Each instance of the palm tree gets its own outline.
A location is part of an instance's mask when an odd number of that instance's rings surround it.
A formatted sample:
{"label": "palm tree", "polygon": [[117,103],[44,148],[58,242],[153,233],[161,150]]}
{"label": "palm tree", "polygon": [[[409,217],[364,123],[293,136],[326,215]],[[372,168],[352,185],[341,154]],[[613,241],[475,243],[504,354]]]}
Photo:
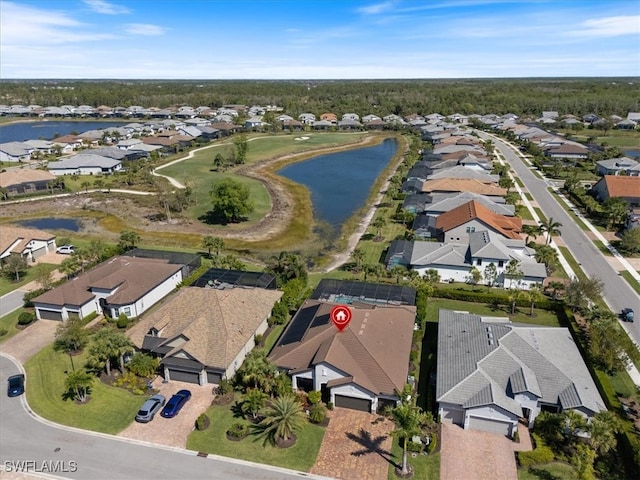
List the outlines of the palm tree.
{"label": "palm tree", "polygon": [[135,248],[140,240],[140,235],[134,231],[130,230],[123,230],[120,234],[120,246],[125,250],[129,250]]}
{"label": "palm tree", "polygon": [[365,258],[365,254],[363,250],[360,248],[355,248],[352,253],[352,256],[356,264],[356,272],[359,272],[362,262]]}
{"label": "palm tree", "polygon": [[618,415],[614,412],[605,410],[596,414],[593,418],[589,428],[590,435],[589,442],[592,447],[599,455],[603,455],[614,448],[617,445],[616,434],[621,433],[624,429],[623,425]]}
{"label": "palm tree", "polygon": [[496,265],[492,262],[484,268],[483,275],[486,284],[490,287],[492,287],[497,279],[498,275]]}
{"label": "palm tree", "polygon": [[307,421],[302,405],[293,395],[287,395],[276,398],[273,402],[271,408],[267,413],[265,419],[260,422],[261,435],[265,437],[265,441],[274,444],[280,441],[286,441],[295,436],[295,432],[299,431]]}
{"label": "palm tree", "polygon": [[267,263],[267,271],[273,274],[277,277],[279,286],[293,279],[300,278],[306,281],[307,277],[307,270],[301,258],[297,255],[291,252],[282,251],[278,256],[272,256]]}
{"label": "palm tree", "polygon": [[100,368],[104,368],[107,375],[111,376],[111,360],[114,358],[119,358],[121,369],[123,366],[123,357],[125,353],[133,350],[133,345],[130,339],[124,334],[115,330],[112,326],[100,330],[94,335],[92,344],[89,350],[90,363]]}
{"label": "palm tree", "polygon": [[611,197],[604,201],[602,205],[604,212],[608,222],[608,229],[617,224],[622,223],[627,215],[629,208],[628,202],[622,198],[618,197]]}
{"label": "palm tree", "polygon": [[380,240],[382,240],[381,233],[382,230],[386,224],[386,221],[384,217],[380,216],[373,221],[371,225],[375,229],[376,233],[376,235],[375,239],[379,241]]}
{"label": "palm tree", "polygon": [[559,292],[564,290],[565,286],[564,283],[557,281],[552,281],[548,283],[547,288],[550,288],[552,291],[552,297],[555,299],[559,298],[558,297]]}
{"label": "palm tree", "polygon": [[504,277],[510,280],[509,288],[512,288],[514,280],[518,285],[523,276],[523,273],[520,267],[522,263],[516,259],[511,259],[508,263],[506,268],[504,272]]}
{"label": "palm tree", "polygon": [[536,262],[545,264],[546,269],[548,274],[553,272],[558,261],[558,254],[556,250],[552,247],[548,245],[541,245],[536,247],[535,258]]}
{"label": "palm tree", "polygon": [[261,391],[257,389],[249,389],[246,393],[242,402],[241,408],[243,413],[251,415],[255,420],[259,412],[266,404],[267,398],[268,400],[268,395]]}
{"label": "palm tree", "polygon": [[222,238],[218,237],[208,236],[204,236],[202,243],[203,248],[206,248],[208,253],[208,258],[212,258],[211,251],[215,250],[217,256],[219,256],[220,249],[224,248],[224,242]]}
{"label": "palm tree", "polygon": [[531,287],[527,293],[528,295],[531,306],[530,307],[530,316],[533,316],[535,304],[539,302],[544,299],[544,296],[541,289],[541,285],[536,285]]}
{"label": "palm tree", "polygon": [[391,433],[391,435],[399,438],[403,445],[403,453],[401,470],[401,474],[404,476],[410,473],[409,467],[407,461],[407,445],[411,437],[420,434],[421,430],[421,426],[424,420],[424,415],[419,408],[411,401],[405,401],[398,406],[390,410],[391,420],[395,423],[395,428]]}
{"label": "palm tree", "polygon": [[522,226],[522,233],[526,234],[525,245],[528,245],[530,237],[531,237],[535,240],[542,232],[541,227],[540,225],[528,225],[528,224]]}
{"label": "palm tree", "polygon": [[562,227],[562,223],[555,221],[551,216],[548,220],[543,220],[540,224],[542,234],[543,233],[546,233],[547,235],[546,245],[550,244],[552,236],[561,234],[560,227]]}
{"label": "palm tree", "polygon": [[91,386],[95,377],[85,371],[77,371],[69,372],[65,380],[65,388],[72,393],[75,399],[80,402],[85,402]]}

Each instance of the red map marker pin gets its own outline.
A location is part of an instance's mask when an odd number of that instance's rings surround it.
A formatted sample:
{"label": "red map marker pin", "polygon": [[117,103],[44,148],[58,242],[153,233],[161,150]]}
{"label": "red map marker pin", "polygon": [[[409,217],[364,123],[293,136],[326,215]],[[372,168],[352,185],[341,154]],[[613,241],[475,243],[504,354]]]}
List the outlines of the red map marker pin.
{"label": "red map marker pin", "polygon": [[341,305],[337,305],[331,310],[330,314],[330,318],[335,326],[341,331],[345,329],[348,325],[351,320],[352,316],[352,312],[347,306]]}

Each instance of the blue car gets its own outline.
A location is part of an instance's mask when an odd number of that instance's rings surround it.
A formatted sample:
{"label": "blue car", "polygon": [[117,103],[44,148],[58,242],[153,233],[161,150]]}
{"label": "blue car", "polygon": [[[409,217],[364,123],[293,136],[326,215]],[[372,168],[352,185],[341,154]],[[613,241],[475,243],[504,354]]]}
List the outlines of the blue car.
{"label": "blue car", "polygon": [[22,374],[18,374],[12,376],[8,378],[8,397],[15,397],[24,394],[24,384],[25,376]]}
{"label": "blue car", "polygon": [[174,394],[169,400],[164,407],[161,412],[161,416],[167,418],[171,418],[175,417],[186,403],[191,397],[191,392],[188,390],[181,390]]}

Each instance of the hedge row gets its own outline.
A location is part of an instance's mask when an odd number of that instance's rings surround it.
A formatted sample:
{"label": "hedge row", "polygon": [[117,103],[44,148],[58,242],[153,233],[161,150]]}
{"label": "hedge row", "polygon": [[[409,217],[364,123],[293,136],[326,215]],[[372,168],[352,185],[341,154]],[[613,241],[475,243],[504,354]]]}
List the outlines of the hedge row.
{"label": "hedge row", "polygon": [[554,460],[554,454],[551,448],[544,444],[543,439],[534,433],[531,434],[536,446],[532,451],[522,451],[517,453],[518,462],[522,468],[527,468],[534,465],[549,463]]}

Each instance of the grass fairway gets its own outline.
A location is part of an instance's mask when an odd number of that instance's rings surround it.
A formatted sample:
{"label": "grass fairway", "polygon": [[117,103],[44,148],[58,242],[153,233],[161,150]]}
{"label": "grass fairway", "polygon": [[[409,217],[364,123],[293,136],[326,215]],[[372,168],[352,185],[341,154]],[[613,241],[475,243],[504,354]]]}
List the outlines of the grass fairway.
{"label": "grass fairway", "polygon": [[211,406],[207,412],[211,422],[209,429],[201,431],[195,431],[190,434],[187,441],[187,449],[235,458],[303,471],[309,471],[315,462],[324,434],[324,428],[310,423],[305,424],[302,430],[297,433],[297,441],[295,445],[289,448],[283,449],[269,445],[263,446],[263,440],[251,434],[238,442],[231,441],[226,438],[226,431],[234,422],[249,423],[242,419],[235,418],[229,406]]}
{"label": "grass fairway", "polygon": [[[87,404],[79,405],[72,400],[63,400],[65,372],[71,369],[71,363],[68,355],[54,351],[52,346],[48,346],[31,358],[25,365],[27,382],[26,395],[31,408],[40,416],[57,423],[74,427],[111,434],[117,434],[130,424],[146,397],[133,395],[126,390],[105,385],[96,379],[91,390],[91,399]],[[82,368],[86,360],[86,353],[73,358],[75,368]]]}

